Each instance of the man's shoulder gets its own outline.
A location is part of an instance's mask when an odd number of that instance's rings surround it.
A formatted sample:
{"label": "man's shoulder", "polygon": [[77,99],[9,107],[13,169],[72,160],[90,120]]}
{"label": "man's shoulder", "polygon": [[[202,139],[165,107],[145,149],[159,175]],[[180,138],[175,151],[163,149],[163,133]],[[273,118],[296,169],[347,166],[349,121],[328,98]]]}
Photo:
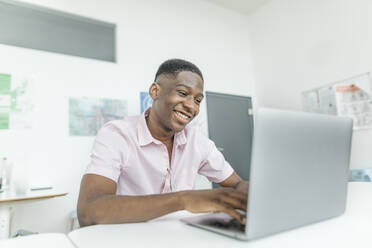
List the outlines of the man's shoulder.
{"label": "man's shoulder", "polygon": [[100,130],[100,132],[107,132],[114,133],[120,135],[130,136],[134,133],[135,133],[137,125],[139,118],[139,116],[127,116],[122,119],[118,120],[113,120],[106,123],[104,125]]}
{"label": "man's shoulder", "polygon": [[201,127],[200,127],[196,125],[187,125],[184,130],[186,136],[188,140],[190,139],[194,140],[198,142],[199,141],[204,141],[209,140],[207,133],[202,130]]}

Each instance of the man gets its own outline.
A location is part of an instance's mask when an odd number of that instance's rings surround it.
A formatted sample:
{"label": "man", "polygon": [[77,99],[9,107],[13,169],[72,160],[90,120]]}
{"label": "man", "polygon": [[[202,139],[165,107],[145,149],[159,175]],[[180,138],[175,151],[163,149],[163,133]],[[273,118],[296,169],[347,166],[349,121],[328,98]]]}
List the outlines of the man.
{"label": "man", "polygon": [[[179,210],[187,210],[194,213],[215,212],[225,212],[243,224],[246,218],[236,209],[246,210],[248,182],[242,180],[225,160],[223,156],[215,147],[214,143],[200,133],[196,127],[187,126],[199,112],[199,108],[203,98],[203,76],[199,69],[192,63],[178,59],[173,59],[164,62],[159,68],[155,78],[155,82],[150,86],[149,93],[153,100],[152,106],[143,115],[130,117],[108,123],[99,131],[92,150],[91,161],[82,180],[77,210],[80,226],[109,223],[124,223],[146,221]],[[223,188],[207,190],[192,190],[196,173],[206,176],[210,180],[220,184]]]}

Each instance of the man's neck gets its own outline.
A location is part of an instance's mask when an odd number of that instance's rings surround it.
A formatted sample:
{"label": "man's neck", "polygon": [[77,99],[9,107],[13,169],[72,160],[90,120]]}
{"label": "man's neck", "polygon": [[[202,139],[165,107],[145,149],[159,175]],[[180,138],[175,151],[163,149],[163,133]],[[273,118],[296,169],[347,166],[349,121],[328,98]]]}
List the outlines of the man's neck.
{"label": "man's neck", "polygon": [[161,123],[158,121],[155,115],[151,110],[149,114],[149,115],[145,117],[147,126],[150,132],[153,137],[154,138],[164,143],[165,144],[169,144],[173,143],[174,136],[175,132],[170,130],[166,130],[166,128],[162,127]]}

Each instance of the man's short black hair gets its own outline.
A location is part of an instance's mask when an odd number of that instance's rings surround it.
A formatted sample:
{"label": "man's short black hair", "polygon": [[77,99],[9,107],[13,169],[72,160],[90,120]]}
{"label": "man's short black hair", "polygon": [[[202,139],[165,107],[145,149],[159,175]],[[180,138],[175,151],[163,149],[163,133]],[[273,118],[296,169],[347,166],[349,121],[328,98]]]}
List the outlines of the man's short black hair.
{"label": "man's short black hair", "polygon": [[184,71],[189,71],[198,74],[204,82],[204,80],[202,74],[200,70],[197,66],[190,62],[185,60],[179,59],[169,59],[162,63],[159,67],[155,77],[155,82],[157,78],[157,77],[162,74],[171,74],[176,77],[179,72]]}

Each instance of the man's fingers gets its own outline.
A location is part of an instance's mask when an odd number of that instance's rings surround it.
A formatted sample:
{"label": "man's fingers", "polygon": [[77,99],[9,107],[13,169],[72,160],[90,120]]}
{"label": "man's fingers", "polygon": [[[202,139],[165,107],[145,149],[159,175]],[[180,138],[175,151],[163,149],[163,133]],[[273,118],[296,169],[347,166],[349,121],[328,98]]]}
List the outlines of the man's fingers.
{"label": "man's fingers", "polygon": [[240,209],[246,211],[247,207],[247,202],[248,201],[239,199],[229,196],[231,195],[223,195],[219,196],[219,201],[223,202],[224,203],[235,209]]}
{"label": "man's fingers", "polygon": [[246,221],[245,216],[244,216],[239,213],[233,208],[222,203],[218,203],[216,207],[218,212],[223,212],[229,215],[233,218],[235,219],[242,224],[245,225]]}
{"label": "man's fingers", "polygon": [[238,199],[243,201],[247,202],[248,198],[248,197],[247,193],[244,193],[230,188],[223,190],[223,194],[225,194]]}

